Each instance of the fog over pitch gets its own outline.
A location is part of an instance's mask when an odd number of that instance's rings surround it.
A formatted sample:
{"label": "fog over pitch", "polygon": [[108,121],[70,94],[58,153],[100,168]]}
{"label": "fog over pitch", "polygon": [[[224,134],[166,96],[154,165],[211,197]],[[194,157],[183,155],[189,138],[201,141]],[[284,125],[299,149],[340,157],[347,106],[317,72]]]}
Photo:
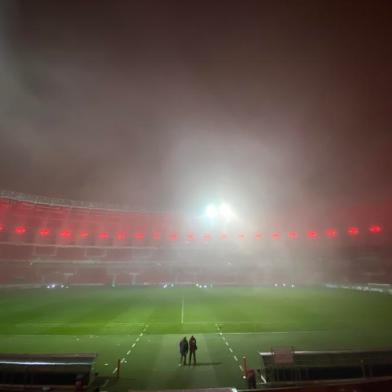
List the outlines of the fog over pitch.
{"label": "fog over pitch", "polygon": [[3,1],[1,5],[0,66],[0,188],[67,198],[125,203],[139,208],[161,210],[190,210],[199,208],[213,199],[224,198],[245,212],[276,211],[384,202],[391,198],[392,144],[391,114],[392,110],[392,7],[389,1],[131,1]]}

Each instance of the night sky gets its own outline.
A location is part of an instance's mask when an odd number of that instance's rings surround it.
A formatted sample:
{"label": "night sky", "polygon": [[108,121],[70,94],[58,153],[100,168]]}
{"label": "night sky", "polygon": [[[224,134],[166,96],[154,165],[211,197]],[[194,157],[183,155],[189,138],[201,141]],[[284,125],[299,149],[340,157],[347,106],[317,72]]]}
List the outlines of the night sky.
{"label": "night sky", "polygon": [[388,1],[180,1],[12,1],[1,1],[0,70],[0,188],[30,193],[84,200],[126,203],[137,208],[160,210],[194,210],[212,200],[224,199],[243,210],[282,210],[383,202],[392,198],[392,3]]}

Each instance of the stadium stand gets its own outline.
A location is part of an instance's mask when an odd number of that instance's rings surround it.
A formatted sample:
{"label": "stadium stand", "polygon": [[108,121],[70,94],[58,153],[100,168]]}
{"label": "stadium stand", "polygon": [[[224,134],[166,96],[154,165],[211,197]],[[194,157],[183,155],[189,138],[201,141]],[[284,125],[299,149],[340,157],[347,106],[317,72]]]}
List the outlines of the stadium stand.
{"label": "stadium stand", "polygon": [[[328,282],[344,283],[389,282],[392,274],[387,267],[392,251],[386,242],[390,234],[386,225],[373,224],[372,210],[368,208],[365,215],[361,211],[361,227],[353,227],[336,219],[336,230],[327,230],[321,226],[315,231],[303,230],[294,238],[289,230],[275,231],[239,234],[234,231],[223,236],[220,230],[206,234],[199,222],[188,217],[173,214],[153,212],[135,212],[124,206],[116,206],[99,203],[79,202],[0,191],[0,284],[46,284],[54,281],[63,284],[139,285],[172,282],[183,284],[201,282],[215,284],[268,284],[293,281],[297,284],[320,284]],[[353,215],[346,212],[337,215],[352,223]],[[374,216],[381,216],[380,211],[375,209]],[[192,235],[189,229],[193,225]]]}

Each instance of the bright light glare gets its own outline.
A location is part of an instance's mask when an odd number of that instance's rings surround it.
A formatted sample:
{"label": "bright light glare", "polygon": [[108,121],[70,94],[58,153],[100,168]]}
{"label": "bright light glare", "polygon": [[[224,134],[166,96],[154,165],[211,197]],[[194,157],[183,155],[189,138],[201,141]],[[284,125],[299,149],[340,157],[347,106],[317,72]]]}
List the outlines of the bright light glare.
{"label": "bright light glare", "polygon": [[215,205],[211,204],[209,204],[206,209],[205,214],[209,219],[213,219],[217,217],[218,213],[218,211]]}
{"label": "bright light glare", "polygon": [[230,222],[234,217],[235,216],[233,211],[229,204],[223,202],[218,206],[214,204],[210,204],[206,207],[205,212],[205,216],[209,219],[217,219],[221,220],[225,222]]}
{"label": "bright light glare", "polygon": [[219,213],[222,218],[227,221],[233,220],[232,219],[234,215],[232,210],[230,206],[226,203],[222,203],[219,207]]}

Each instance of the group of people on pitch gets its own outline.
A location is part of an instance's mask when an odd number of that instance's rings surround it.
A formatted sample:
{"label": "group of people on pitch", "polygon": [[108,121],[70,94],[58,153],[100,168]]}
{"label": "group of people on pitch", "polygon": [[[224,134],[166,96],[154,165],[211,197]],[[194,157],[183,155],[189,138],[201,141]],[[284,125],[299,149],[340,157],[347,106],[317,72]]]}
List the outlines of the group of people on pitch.
{"label": "group of people on pitch", "polygon": [[186,337],[185,337],[180,341],[179,345],[181,357],[180,362],[180,364],[186,365],[186,360],[188,352],[189,352],[189,365],[191,365],[191,361],[193,357],[193,365],[196,365],[196,354],[197,346],[195,337],[192,335],[188,341]]}

